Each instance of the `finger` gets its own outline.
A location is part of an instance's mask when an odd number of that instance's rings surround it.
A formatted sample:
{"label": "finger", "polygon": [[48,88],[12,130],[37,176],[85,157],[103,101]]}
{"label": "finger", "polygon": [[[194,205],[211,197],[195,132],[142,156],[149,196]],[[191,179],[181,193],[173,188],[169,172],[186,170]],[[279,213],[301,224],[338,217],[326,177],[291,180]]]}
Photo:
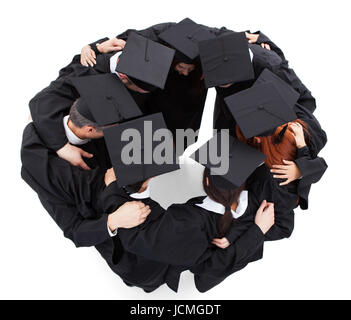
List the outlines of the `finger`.
{"label": "finger", "polygon": [[91,50],[91,53],[94,59],[96,59],[96,55],[94,51],[95,50]]}
{"label": "finger", "polygon": [[272,169],[271,172],[273,173],[282,174],[286,174],[287,170],[288,169]]}
{"label": "finger", "polygon": [[282,170],[287,168],[289,166],[283,165],[274,165],[271,167],[275,168],[271,170],[271,171],[275,169]]}
{"label": "finger", "polygon": [[150,212],[150,207],[148,206],[146,206],[142,208],[141,211],[141,215],[145,215],[149,210]]}
{"label": "finger", "polygon": [[142,215],[141,216],[142,219],[146,219],[148,217],[151,212],[150,208],[149,210],[148,210]]}
{"label": "finger", "polygon": [[280,186],[284,186],[289,184],[291,181],[292,180],[288,179],[287,180],[279,184]]}
{"label": "finger", "polygon": [[262,48],[266,48],[264,46],[264,43],[262,43],[261,46]]}
{"label": "finger", "polygon": [[87,152],[83,150],[82,149],[81,155],[84,157],[88,158],[92,158],[93,156],[93,154]]}
{"label": "finger", "polygon": [[294,165],[295,163],[293,161],[285,160],[283,158],[283,162],[288,165]]}
{"label": "finger", "polygon": [[90,67],[94,67],[94,65],[92,61],[90,60],[92,59],[88,59],[88,64],[89,62]]}
{"label": "finger", "polygon": [[87,170],[91,170],[89,166],[82,160],[79,165],[79,167],[80,167],[84,170],[89,171]]}
{"label": "finger", "polygon": [[265,44],[265,46],[267,50],[271,50],[270,45],[269,44]]}
{"label": "finger", "polygon": [[138,208],[141,209],[142,209],[146,206],[142,201],[141,203],[140,201],[136,203]]}
{"label": "finger", "polygon": [[265,200],[263,200],[258,210],[259,211],[263,211],[267,204],[267,201]]}
{"label": "finger", "polygon": [[95,65],[96,63],[96,61],[94,57],[92,56],[90,56],[89,60],[91,60],[89,61]]}
{"label": "finger", "polygon": [[283,174],[279,175],[273,175],[273,178],[278,179],[288,179],[289,177],[289,175],[287,174]]}

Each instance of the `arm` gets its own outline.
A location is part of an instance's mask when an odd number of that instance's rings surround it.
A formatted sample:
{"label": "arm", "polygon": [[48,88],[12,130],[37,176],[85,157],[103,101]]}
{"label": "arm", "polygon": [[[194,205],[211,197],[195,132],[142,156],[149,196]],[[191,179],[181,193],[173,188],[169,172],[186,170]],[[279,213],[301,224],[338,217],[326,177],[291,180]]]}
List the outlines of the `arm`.
{"label": "arm", "polygon": [[63,125],[63,117],[68,113],[71,106],[74,101],[78,96],[77,92],[63,79],[58,79],[50,84],[51,85],[40,92],[29,102],[29,106],[32,118],[39,135],[41,136],[45,144],[52,150],[56,151],[63,147],[68,142]]}
{"label": "arm", "polygon": [[214,249],[211,254],[210,258],[202,263],[197,265],[190,270],[197,275],[208,275],[221,278],[226,277],[235,272],[241,269],[250,262],[255,261],[262,258],[263,250],[263,245],[265,238],[264,234],[256,224],[252,222],[250,227],[231,245],[226,250],[218,249]]}
{"label": "arm", "polygon": [[[298,102],[299,103],[307,108],[313,113],[316,108],[316,102],[314,98],[309,90],[302,82],[298,77],[294,71],[294,70],[289,67],[289,63],[286,59],[281,49],[272,42],[267,36],[260,32],[258,32],[259,36],[256,44],[249,45],[254,54],[254,60],[253,60],[255,72],[258,76],[266,67],[286,82],[296,90],[300,95]],[[261,43],[268,43],[272,49],[272,51],[269,51],[260,47]]]}
{"label": "arm", "polygon": [[151,208],[151,212],[155,214],[161,209],[162,214],[157,214],[157,218],[153,219],[151,214],[149,218],[144,224],[137,228],[126,230],[120,230],[119,235],[125,250],[148,259],[174,265],[192,266],[196,264],[209,247],[209,240],[206,235],[201,217],[201,215],[195,213],[190,209],[184,205],[173,205],[165,211],[158,205]]}

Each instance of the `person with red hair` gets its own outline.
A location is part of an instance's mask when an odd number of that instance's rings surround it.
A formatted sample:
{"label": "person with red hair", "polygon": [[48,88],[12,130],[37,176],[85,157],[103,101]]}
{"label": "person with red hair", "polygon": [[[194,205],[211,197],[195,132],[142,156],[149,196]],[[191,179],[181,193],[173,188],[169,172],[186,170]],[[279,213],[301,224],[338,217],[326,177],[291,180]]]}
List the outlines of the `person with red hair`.
{"label": "person with red hair", "polygon": [[267,157],[265,161],[265,166],[262,166],[256,170],[256,179],[266,179],[271,186],[267,189],[275,192],[280,191],[286,191],[297,196],[296,203],[305,211],[308,207],[308,197],[310,190],[312,184],[319,181],[328,167],[326,161],[322,158],[317,156],[320,151],[325,145],[327,141],[327,136],[317,120],[308,109],[296,103],[294,109],[298,117],[297,120],[278,126],[272,135],[264,136],[256,136],[249,139],[245,138],[238,125],[235,128],[235,134],[239,140],[263,152]]}

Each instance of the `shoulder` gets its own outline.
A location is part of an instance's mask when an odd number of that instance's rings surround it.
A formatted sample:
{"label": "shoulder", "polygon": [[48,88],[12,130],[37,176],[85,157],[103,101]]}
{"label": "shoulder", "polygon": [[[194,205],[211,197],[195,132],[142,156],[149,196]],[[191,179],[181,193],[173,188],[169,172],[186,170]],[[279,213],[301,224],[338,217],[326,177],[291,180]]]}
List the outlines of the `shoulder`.
{"label": "shoulder", "polygon": [[259,45],[255,44],[250,44],[249,47],[253,54],[254,55],[253,60],[253,65],[257,67],[263,68],[264,67],[273,69],[281,65],[283,61],[279,55],[275,52],[271,50],[268,50],[263,48]]}

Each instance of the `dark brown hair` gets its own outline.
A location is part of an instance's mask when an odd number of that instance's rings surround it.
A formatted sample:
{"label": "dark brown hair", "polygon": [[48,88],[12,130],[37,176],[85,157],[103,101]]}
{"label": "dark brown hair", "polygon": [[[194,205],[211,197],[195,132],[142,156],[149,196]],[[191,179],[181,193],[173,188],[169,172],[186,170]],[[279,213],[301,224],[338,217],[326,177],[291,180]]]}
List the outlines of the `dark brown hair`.
{"label": "dark brown hair", "polygon": [[[210,170],[207,168],[205,168],[203,176],[203,186],[204,190],[208,197],[217,202],[221,204],[225,207],[225,211],[224,215],[220,219],[218,225],[218,230],[220,238],[224,237],[229,229],[234,219],[231,212],[231,208],[232,204],[238,200],[240,194],[245,187],[245,183],[241,186],[237,188],[233,189],[226,189],[218,188],[213,182],[210,174]],[[208,178],[209,184],[206,183]]]}

